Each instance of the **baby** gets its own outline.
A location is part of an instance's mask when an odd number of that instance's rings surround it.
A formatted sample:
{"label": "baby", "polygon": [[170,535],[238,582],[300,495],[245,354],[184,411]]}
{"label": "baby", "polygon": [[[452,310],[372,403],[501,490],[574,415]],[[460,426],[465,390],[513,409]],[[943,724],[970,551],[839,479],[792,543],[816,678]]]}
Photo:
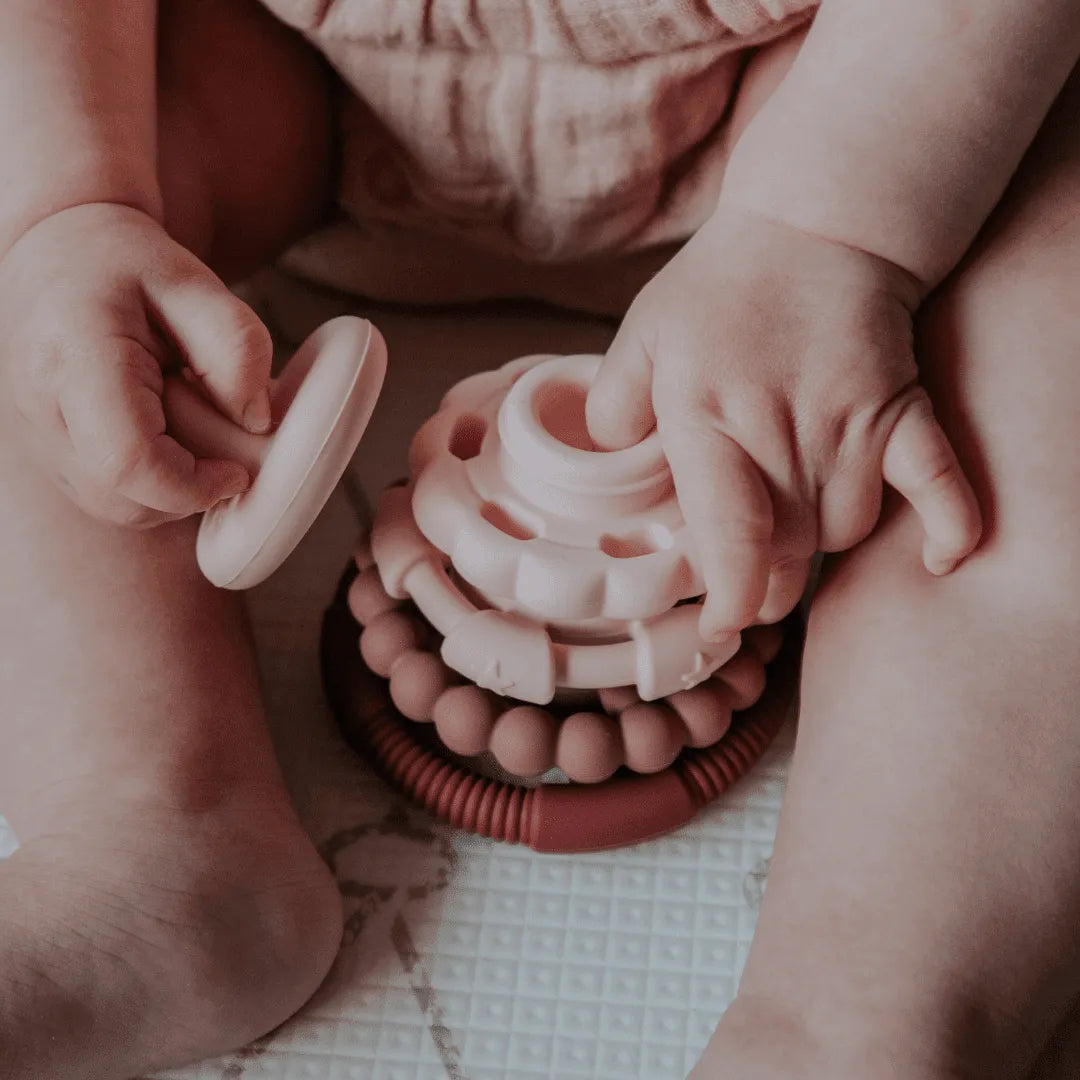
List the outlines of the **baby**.
{"label": "baby", "polygon": [[[1001,1080],[1036,1077],[1052,1062],[1054,1035],[1080,991],[1080,457],[1071,448],[1080,406],[1080,81],[1080,6],[1070,0],[824,0],[807,33],[808,2],[564,0],[559,3],[357,1],[330,6],[360,44],[371,11],[423,37],[439,19],[461,23],[459,53],[484,53],[483,17],[594,26],[716,21],[746,65],[724,115],[724,180],[687,242],[631,303],[587,405],[592,436],[604,447],[628,446],[657,425],[706,568],[703,631],[718,639],[793,608],[815,551],[844,552],[817,593],[807,641],[800,736],[767,896],[740,992],[693,1075],[695,1080]],[[225,287],[325,221],[338,196],[336,105],[350,100],[315,48],[325,4],[280,0],[276,17],[252,0],[5,0],[0,7],[0,627],[0,803],[23,845],[0,869],[0,1072],[5,1080],[112,1080],[224,1051],[268,1030],[305,1002],[332,963],[341,926],[335,884],[296,822],[266,735],[250,645],[234,598],[210,589],[194,568],[193,515],[249,483],[239,463],[196,459],[164,431],[162,369],[186,363],[225,413],[255,432],[268,427],[269,334]],[[519,197],[528,209],[536,171],[522,173]]]}

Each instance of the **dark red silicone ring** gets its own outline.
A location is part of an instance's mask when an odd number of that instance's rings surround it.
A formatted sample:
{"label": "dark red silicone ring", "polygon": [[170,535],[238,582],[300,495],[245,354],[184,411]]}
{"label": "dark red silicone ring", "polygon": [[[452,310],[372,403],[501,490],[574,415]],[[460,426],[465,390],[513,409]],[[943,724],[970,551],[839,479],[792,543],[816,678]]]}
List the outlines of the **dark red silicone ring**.
{"label": "dark red silicone ring", "polygon": [[791,713],[797,691],[802,637],[800,620],[789,618],[781,653],[769,664],[766,690],[758,703],[737,716],[727,735],[711,748],[686,750],[670,768],[653,775],[620,774],[601,784],[554,784],[526,787],[480,776],[442,752],[428,725],[419,725],[403,717],[391,703],[387,683],[367,669],[358,653],[359,627],[345,603],[345,595],[356,570],[349,569],[323,621],[321,651],[323,682],[332,708],[348,742],[367,757],[379,773],[414,802],[450,825],[496,840],[525,844],[539,852],[564,853],[607,850],[659,837],[683,825],[748,772],[759,759]]}

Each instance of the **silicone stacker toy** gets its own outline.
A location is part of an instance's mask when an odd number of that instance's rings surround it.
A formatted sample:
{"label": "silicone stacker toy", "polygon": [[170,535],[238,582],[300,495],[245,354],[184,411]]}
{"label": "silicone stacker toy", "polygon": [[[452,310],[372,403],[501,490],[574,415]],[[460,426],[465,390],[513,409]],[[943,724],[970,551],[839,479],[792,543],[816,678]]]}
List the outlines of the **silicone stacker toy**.
{"label": "silicone stacker toy", "polygon": [[226,419],[191,384],[180,378],[167,379],[163,396],[168,431],[199,456],[237,460],[247,467],[254,478],[247,491],[210,509],[202,518],[197,541],[197,557],[203,573],[217,586],[245,590],[266,578],[281,564],[310,527],[340,479],[371,417],[386,372],[386,348],[382,337],[369,321],[343,316],[324,324],[301,345],[271,389],[271,409],[274,425],[269,435],[253,435]]}
{"label": "silicone stacker toy", "polygon": [[[586,432],[584,403],[600,357],[526,357],[457,384],[411,443],[409,480],[384,492],[372,527],[323,626],[323,669],[328,692],[345,732],[409,796],[454,825],[548,851],[590,850],[630,843],[666,832],[686,821],[750,767],[785,720],[794,696],[799,635],[771,627],[753,628],[739,641],[715,645],[697,633],[703,582],[656,433],[628,450],[597,452]],[[746,712],[736,711],[756,696],[762,661],[772,662],[765,694]]]}

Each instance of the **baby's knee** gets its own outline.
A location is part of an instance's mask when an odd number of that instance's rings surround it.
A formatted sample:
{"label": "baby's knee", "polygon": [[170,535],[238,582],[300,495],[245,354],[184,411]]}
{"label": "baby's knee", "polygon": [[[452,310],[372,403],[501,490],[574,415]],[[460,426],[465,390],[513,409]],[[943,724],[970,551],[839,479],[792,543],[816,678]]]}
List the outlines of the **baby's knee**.
{"label": "baby's knee", "polygon": [[812,626],[815,639],[850,643],[861,638],[870,621],[874,625],[873,648],[885,642],[904,649],[921,639],[928,621],[944,630],[954,628],[957,639],[1017,635],[1017,639],[1052,638],[1060,648],[1076,650],[1080,662],[1080,527],[1080,512],[1071,523],[1052,521],[1054,500],[1048,497],[1032,516],[1031,527],[1002,530],[989,518],[983,542],[953,573],[939,578],[929,573],[922,563],[923,526],[913,509],[894,500],[874,534],[857,548],[828,562],[812,604]]}
{"label": "baby's knee", "polygon": [[964,271],[927,307],[919,326],[918,353],[924,378],[939,417],[974,488],[984,519],[984,539],[970,564],[1005,587],[1027,591],[1044,603],[1059,603],[1080,584],[1080,516],[1080,456],[1076,452],[1076,417],[1080,402],[1080,323],[1073,298],[1080,283],[1080,256],[1075,244],[1059,250],[1056,241],[1038,247],[1029,259],[989,255]]}

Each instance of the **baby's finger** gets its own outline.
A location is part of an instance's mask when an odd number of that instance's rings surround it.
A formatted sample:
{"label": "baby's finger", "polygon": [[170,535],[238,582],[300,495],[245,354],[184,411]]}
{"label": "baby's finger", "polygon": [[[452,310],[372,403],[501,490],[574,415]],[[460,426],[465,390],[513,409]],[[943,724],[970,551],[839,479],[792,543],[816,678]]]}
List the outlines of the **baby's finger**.
{"label": "baby's finger", "polygon": [[976,547],[981,535],[981,516],[977,501],[946,436],[934,417],[931,404],[924,391],[917,389],[903,406],[886,442],[882,467],[885,481],[909,501],[921,519],[925,533],[923,560],[927,570],[936,575],[948,574]]}
{"label": "baby's finger", "polygon": [[195,270],[147,284],[148,297],[188,365],[199,378],[210,397],[233,421],[256,433],[268,431],[271,421],[268,387],[273,351],[272,340],[268,330],[248,305],[228,291],[224,284],[198,263]]}
{"label": "baby's finger", "polygon": [[819,491],[818,512],[818,549],[824,552],[846,551],[858,544],[870,534],[880,517],[882,498],[882,473],[880,441],[871,447],[864,444],[869,440],[863,440],[857,451],[850,454],[843,469],[837,472]]}
{"label": "baby's finger", "polygon": [[634,445],[646,437],[656,424],[652,406],[653,363],[635,332],[621,329],[604,359],[586,401],[586,420],[590,436],[598,446],[609,451]]}
{"label": "baby's finger", "polygon": [[811,561],[807,558],[792,558],[774,564],[771,569],[765,598],[756,617],[756,621],[769,624],[777,622],[792,611],[803,595],[809,575]]}
{"label": "baby's finger", "polygon": [[667,432],[662,425],[661,435],[672,470],[682,510],[699,551],[707,592],[701,617],[701,634],[707,639],[718,639],[741,631],[755,620],[766,596],[770,574],[773,510],[767,487],[755,463],[736,442],[713,427],[710,416],[681,416]]}
{"label": "baby's finger", "polygon": [[236,462],[199,460],[165,434],[165,419],[160,397],[161,375],[155,360],[132,341],[114,342],[109,353],[85,362],[78,372],[65,372],[58,401],[82,473],[100,493],[115,492],[143,506],[177,516],[201,512],[222,499],[245,490],[250,481],[246,470]]}

